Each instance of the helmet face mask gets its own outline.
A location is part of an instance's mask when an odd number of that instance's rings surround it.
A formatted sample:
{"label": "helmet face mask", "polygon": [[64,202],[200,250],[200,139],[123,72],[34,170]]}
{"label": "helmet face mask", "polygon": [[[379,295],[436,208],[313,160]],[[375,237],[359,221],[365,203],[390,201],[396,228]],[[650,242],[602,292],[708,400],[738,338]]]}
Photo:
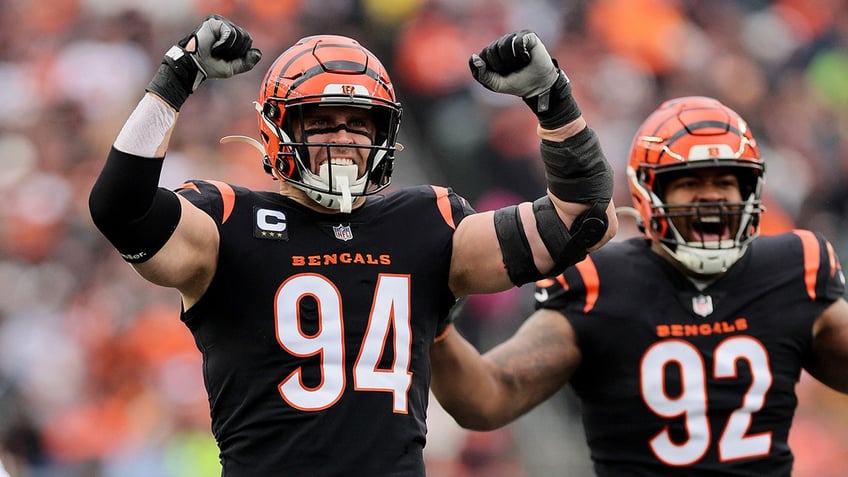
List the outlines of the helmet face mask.
{"label": "helmet face mask", "polygon": [[[743,255],[749,242],[758,235],[760,214],[762,210],[761,198],[765,169],[755,142],[745,122],[738,114],[712,98],[700,97],[685,97],[665,102],[643,122],[632,142],[627,173],[634,205],[639,212],[646,236],[657,243],[672,258],[694,275],[707,276],[723,273]],[[690,202],[667,202],[666,191],[676,178],[697,176],[726,177],[722,183],[733,183],[733,190],[719,200],[694,199]]]}
{"label": "helmet face mask", "polygon": [[[257,103],[261,145],[265,149],[264,165],[267,172],[277,179],[289,182],[306,192],[308,196],[324,207],[349,212],[353,198],[379,192],[390,184],[402,108],[396,100],[393,87],[384,67],[372,53],[350,38],[332,35],[320,35],[302,39],[278,57],[266,73]],[[312,132],[303,129],[304,112],[311,108],[324,106],[361,108],[367,110],[376,128],[370,144],[340,144],[307,142]],[[343,147],[369,150],[364,174],[349,166],[326,162],[316,171],[311,165],[309,150],[316,147],[326,147],[327,157],[331,157],[330,148]],[[343,125],[348,133],[357,134],[356,129]]]}

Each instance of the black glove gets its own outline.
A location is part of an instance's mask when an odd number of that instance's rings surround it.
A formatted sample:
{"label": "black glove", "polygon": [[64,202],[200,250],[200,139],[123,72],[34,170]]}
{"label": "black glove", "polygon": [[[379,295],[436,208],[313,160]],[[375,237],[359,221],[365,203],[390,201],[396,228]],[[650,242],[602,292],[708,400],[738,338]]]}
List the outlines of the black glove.
{"label": "black glove", "polygon": [[252,47],[252,39],[247,31],[222,16],[213,14],[206,17],[200,26],[166,52],[158,71],[145,89],[159,96],[178,111],[189,95],[207,78],[226,78],[251,70],[261,58],[261,51]]}
{"label": "black glove", "polygon": [[536,34],[527,29],[509,33],[494,41],[484,48],[479,55],[474,54],[470,57],[469,64],[473,77],[481,84],[492,91],[519,96],[528,104],[539,119],[540,126],[545,129],[556,129],[578,118],[582,114],[571,94],[571,86],[568,78],[551,57],[543,44]]}

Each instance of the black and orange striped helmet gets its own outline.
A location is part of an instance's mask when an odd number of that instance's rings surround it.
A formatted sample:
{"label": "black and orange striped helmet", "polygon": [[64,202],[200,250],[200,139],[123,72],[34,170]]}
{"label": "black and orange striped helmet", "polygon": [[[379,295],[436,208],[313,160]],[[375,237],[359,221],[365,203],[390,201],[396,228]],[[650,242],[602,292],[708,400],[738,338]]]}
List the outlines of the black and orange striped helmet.
{"label": "black and orange striped helmet", "polygon": [[[320,35],[303,38],[280,55],[269,68],[263,80],[257,103],[260,140],[265,152],[264,169],[278,179],[295,183],[320,204],[332,208],[337,208],[339,196],[345,193],[360,196],[374,193],[385,188],[390,182],[402,109],[385,68],[376,56],[353,39],[335,35]],[[353,106],[369,109],[376,126],[376,136],[371,146],[357,146],[371,149],[365,174],[353,180],[347,191],[340,191],[330,172],[326,177],[310,173],[308,152],[305,143],[294,141],[293,127],[299,127],[303,107],[308,105]]]}
{"label": "black and orange striped helmet", "polygon": [[[671,256],[695,273],[709,275],[723,272],[741,256],[750,241],[758,234],[760,214],[762,210],[761,198],[765,169],[757,144],[745,120],[737,113],[717,100],[709,97],[691,96],[669,100],[660,105],[641,125],[635,135],[631,145],[627,175],[634,206],[639,212],[645,232],[648,237],[661,243]],[[704,203],[669,206],[664,201],[663,185],[670,179],[700,168],[721,168],[735,174],[739,180],[743,203]],[[736,231],[731,231],[729,240],[699,241],[686,241],[675,227],[671,218],[685,215],[711,221],[736,224]],[[720,217],[716,216],[715,210],[720,210]]]}

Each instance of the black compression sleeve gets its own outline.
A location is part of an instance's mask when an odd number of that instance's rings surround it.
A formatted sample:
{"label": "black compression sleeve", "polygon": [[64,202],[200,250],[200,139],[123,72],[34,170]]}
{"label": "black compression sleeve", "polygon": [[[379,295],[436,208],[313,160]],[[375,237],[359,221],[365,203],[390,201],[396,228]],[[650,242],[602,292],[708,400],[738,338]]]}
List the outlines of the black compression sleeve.
{"label": "black compression sleeve", "polygon": [[157,187],[163,163],[163,158],[145,158],[122,152],[113,148],[90,194],[89,207],[93,222],[127,262],[138,263],[146,261],[162,248],[174,232],[181,216],[181,206],[176,193]]}

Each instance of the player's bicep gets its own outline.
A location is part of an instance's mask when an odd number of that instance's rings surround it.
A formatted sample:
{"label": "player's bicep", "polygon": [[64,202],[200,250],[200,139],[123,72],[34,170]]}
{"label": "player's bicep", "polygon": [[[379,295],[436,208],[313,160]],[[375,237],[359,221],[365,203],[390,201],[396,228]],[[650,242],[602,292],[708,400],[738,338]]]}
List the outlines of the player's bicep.
{"label": "player's bicep", "polygon": [[513,286],[506,271],[496,233],[493,219],[494,213],[489,211],[470,215],[460,222],[453,236],[453,247],[450,272],[450,287],[454,294],[459,297],[471,294],[499,292]]}
{"label": "player's bicep", "polygon": [[219,239],[217,227],[211,217],[182,197],[178,195],[181,207],[181,218],[173,234],[162,248],[148,261],[133,265],[140,275],[155,284],[178,289],[187,300],[185,304],[187,308],[202,295],[208,286],[214,273],[217,262]]}

